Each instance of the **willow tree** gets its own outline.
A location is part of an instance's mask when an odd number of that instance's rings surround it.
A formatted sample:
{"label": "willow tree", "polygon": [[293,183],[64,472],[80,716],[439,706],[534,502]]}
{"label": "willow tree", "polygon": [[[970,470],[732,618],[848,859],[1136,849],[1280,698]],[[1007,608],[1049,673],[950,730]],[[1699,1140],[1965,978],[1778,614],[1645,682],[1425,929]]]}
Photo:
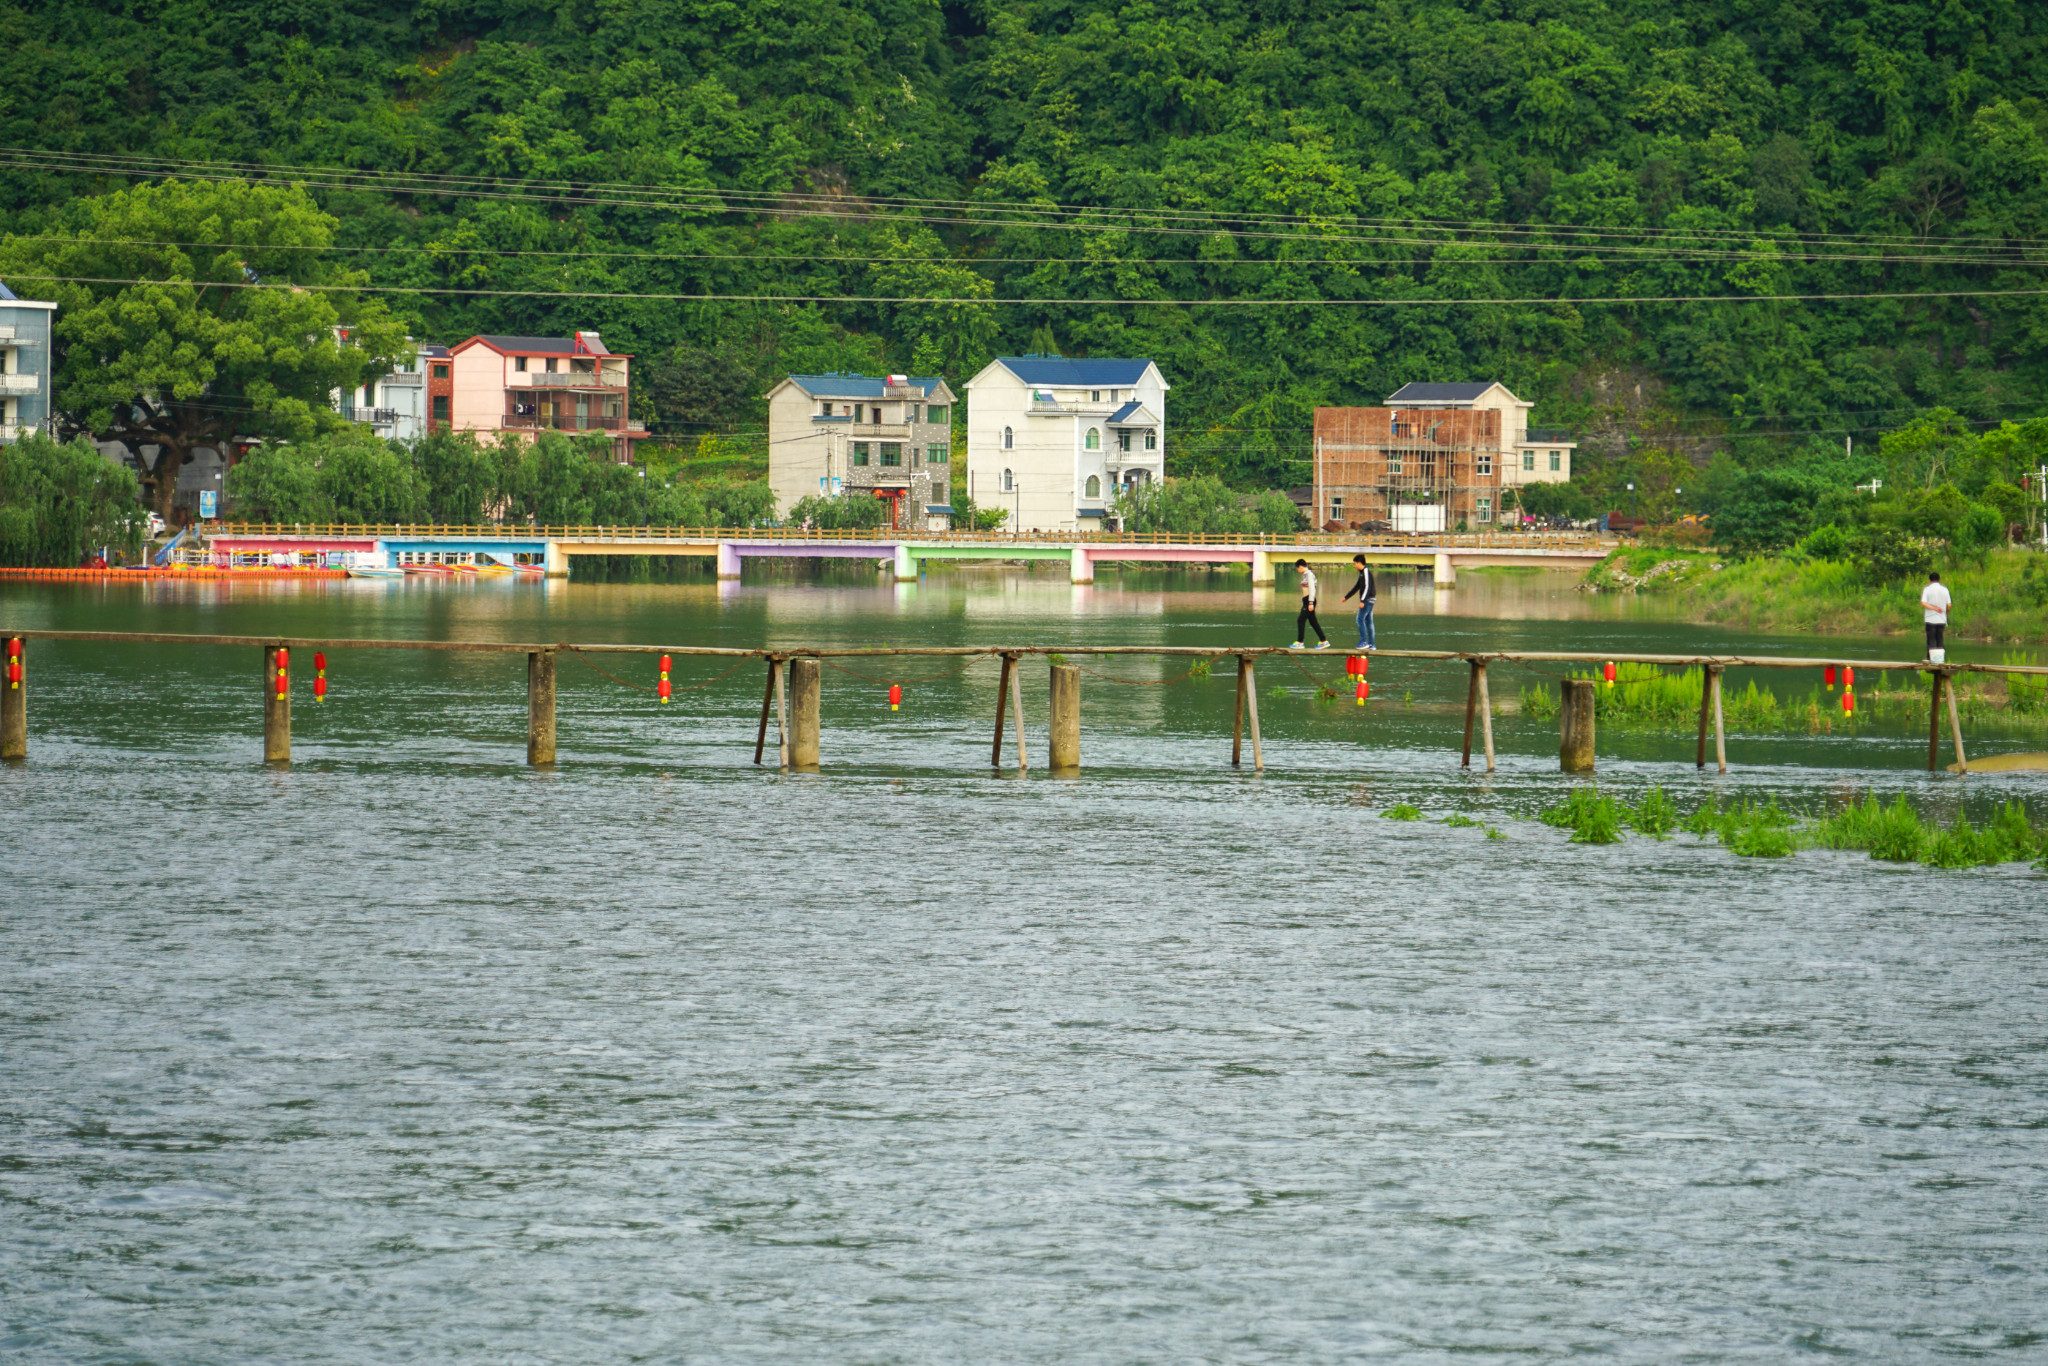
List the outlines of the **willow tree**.
{"label": "willow tree", "polygon": [[61,429],[121,444],[135,457],[159,513],[170,514],[180,469],[200,450],[261,439],[301,440],[344,426],[331,397],[389,369],[405,349],[404,327],[376,300],[358,294],[368,277],[336,266],[327,253],[337,224],[300,189],[267,183],[172,181],[76,201],[56,228],[34,238],[10,238],[0,246],[0,269],[22,295],[56,300],[54,403]]}

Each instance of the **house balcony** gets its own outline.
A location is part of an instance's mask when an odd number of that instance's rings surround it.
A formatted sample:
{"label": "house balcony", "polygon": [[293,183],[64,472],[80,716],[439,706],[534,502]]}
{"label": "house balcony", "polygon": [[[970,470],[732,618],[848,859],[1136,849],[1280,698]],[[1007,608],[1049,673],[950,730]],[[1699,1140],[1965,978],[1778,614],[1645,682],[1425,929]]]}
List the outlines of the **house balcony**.
{"label": "house balcony", "polygon": [[507,413],[501,420],[501,428],[509,430],[546,430],[569,431],[641,432],[646,430],[644,421],[618,417],[574,414],[546,416]]}
{"label": "house balcony", "polygon": [[12,373],[0,375],[0,394],[34,394],[40,392],[41,376],[33,373],[28,374]]}
{"label": "house balcony", "polygon": [[373,408],[354,406],[345,406],[339,411],[346,420],[374,425],[392,425],[396,423],[398,415],[396,409],[386,408]]}
{"label": "house balcony", "polygon": [[1059,415],[1092,415],[1106,417],[1121,408],[1126,400],[1114,402],[1064,401],[1033,396],[1027,410],[1034,414]]}
{"label": "house balcony", "polygon": [[506,376],[507,387],[527,389],[597,390],[623,390],[630,387],[625,373],[599,372],[515,372]]}

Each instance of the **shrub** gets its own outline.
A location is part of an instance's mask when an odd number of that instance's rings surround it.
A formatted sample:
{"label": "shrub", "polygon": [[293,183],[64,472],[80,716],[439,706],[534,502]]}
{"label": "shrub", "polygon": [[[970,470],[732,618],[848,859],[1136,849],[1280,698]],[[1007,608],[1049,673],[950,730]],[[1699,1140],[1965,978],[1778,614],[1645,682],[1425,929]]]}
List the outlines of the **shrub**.
{"label": "shrub", "polygon": [[38,431],[0,448],[0,564],[28,567],[72,567],[101,546],[138,554],[145,514],[140,504],[140,485],[130,468],[109,461],[87,441],[60,445]]}
{"label": "shrub", "polygon": [[1555,719],[1560,707],[1560,699],[1541,684],[1534,689],[1521,691],[1519,701],[1519,707],[1521,714],[1535,720],[1544,721]]}
{"label": "shrub", "polygon": [[1848,534],[1836,523],[1828,523],[1817,528],[1799,543],[1798,549],[1811,558],[1834,561],[1848,556],[1850,544]]}
{"label": "shrub", "polygon": [[787,513],[786,520],[790,525],[799,525],[807,521],[814,527],[826,529],[865,529],[882,527],[887,519],[889,505],[882,499],[860,495],[842,496],[810,495],[794,503]]}

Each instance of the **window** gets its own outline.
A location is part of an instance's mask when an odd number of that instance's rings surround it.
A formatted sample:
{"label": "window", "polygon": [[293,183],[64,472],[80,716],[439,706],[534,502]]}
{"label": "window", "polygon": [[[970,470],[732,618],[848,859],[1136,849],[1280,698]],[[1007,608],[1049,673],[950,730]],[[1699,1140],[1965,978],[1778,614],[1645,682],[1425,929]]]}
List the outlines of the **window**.
{"label": "window", "polygon": [[911,403],[907,408],[907,421],[912,423],[922,422],[921,405]]}
{"label": "window", "polygon": [[363,394],[363,407],[370,408],[375,408],[375,383],[371,382],[364,385]]}
{"label": "window", "polygon": [[833,404],[828,401],[821,403],[821,416],[828,417],[833,416]]}
{"label": "window", "polygon": [[1561,472],[1562,451],[1552,450],[1549,454],[1548,469],[1553,472]]}
{"label": "window", "polygon": [[882,410],[878,405],[871,409],[871,416],[870,420],[872,425],[881,425],[883,421]]}
{"label": "window", "polygon": [[557,362],[556,358],[550,357],[545,359],[544,366],[545,373],[557,373]]}
{"label": "window", "polygon": [[1493,455],[1489,452],[1481,452],[1476,455],[1475,464],[1475,474],[1482,476],[1490,476],[1493,472]]}
{"label": "window", "polygon": [[866,467],[869,462],[869,443],[863,442],[852,442],[851,447],[851,464],[856,467]]}
{"label": "window", "polygon": [[1122,452],[1129,452],[1131,448],[1131,432],[1127,429],[1117,431],[1118,449]]}
{"label": "window", "polygon": [[1145,435],[1145,449],[1154,451],[1157,447],[1157,435],[1156,431],[1148,429]]}
{"label": "window", "polygon": [[1401,476],[1403,469],[1403,462],[1400,454],[1396,452],[1389,452],[1387,456],[1387,472],[1389,476]]}
{"label": "window", "polygon": [[1004,427],[1002,435],[1002,449],[1008,450],[1014,448],[1014,434],[1012,428]]}
{"label": "window", "polygon": [[447,379],[449,376],[449,366],[446,364],[434,364],[432,367],[432,378],[437,379]]}
{"label": "window", "polygon": [[449,395],[435,395],[431,401],[431,416],[433,420],[444,422],[449,421]]}
{"label": "window", "polygon": [[528,370],[528,358],[524,356],[517,356],[513,358],[513,368],[516,373],[526,373]]}
{"label": "window", "polygon": [[574,373],[595,373],[595,361],[591,359],[574,358],[570,362],[570,370]]}
{"label": "window", "polygon": [[1099,476],[1090,473],[1085,482],[1084,497],[1091,499],[1099,499],[1101,495],[1101,481]]}
{"label": "window", "polygon": [[1341,495],[1331,497],[1331,514],[1333,518],[1341,519],[1344,501]]}
{"label": "window", "polygon": [[1100,430],[1092,427],[1087,430],[1084,440],[1085,449],[1092,451],[1100,449]]}
{"label": "window", "polygon": [[949,447],[944,444],[931,444],[926,449],[926,463],[935,465],[947,463],[949,458]]}
{"label": "window", "polygon": [[1101,402],[1101,391],[1097,390],[1090,392],[1090,402]]}
{"label": "window", "polygon": [[879,443],[880,465],[887,467],[897,467],[902,465],[902,443]]}
{"label": "window", "polygon": [[1013,492],[1015,488],[1013,472],[1010,468],[1005,468],[1002,473],[1001,486],[1002,491],[1006,493]]}
{"label": "window", "polygon": [[1524,451],[1522,457],[1522,470],[1532,473],[1535,469],[1535,456],[1533,451]]}
{"label": "window", "polygon": [[1476,520],[1483,523],[1493,521],[1493,507],[1491,498],[1481,497],[1476,500]]}
{"label": "window", "polygon": [[944,405],[934,405],[927,408],[926,413],[926,421],[933,424],[945,424],[949,422],[949,408]]}

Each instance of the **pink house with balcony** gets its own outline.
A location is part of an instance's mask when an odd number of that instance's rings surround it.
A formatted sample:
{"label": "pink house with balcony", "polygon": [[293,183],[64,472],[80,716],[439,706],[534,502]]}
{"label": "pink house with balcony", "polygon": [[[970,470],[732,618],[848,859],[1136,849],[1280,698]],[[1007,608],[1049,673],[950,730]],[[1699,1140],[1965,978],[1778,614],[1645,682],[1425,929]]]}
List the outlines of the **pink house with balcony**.
{"label": "pink house with balcony", "polygon": [[454,430],[529,435],[545,429],[574,434],[602,433],[611,436],[614,459],[630,460],[633,442],[645,438],[645,423],[628,418],[630,355],[609,352],[596,331],[580,331],[567,338],[496,335],[476,335],[449,348],[451,368],[450,423]]}

